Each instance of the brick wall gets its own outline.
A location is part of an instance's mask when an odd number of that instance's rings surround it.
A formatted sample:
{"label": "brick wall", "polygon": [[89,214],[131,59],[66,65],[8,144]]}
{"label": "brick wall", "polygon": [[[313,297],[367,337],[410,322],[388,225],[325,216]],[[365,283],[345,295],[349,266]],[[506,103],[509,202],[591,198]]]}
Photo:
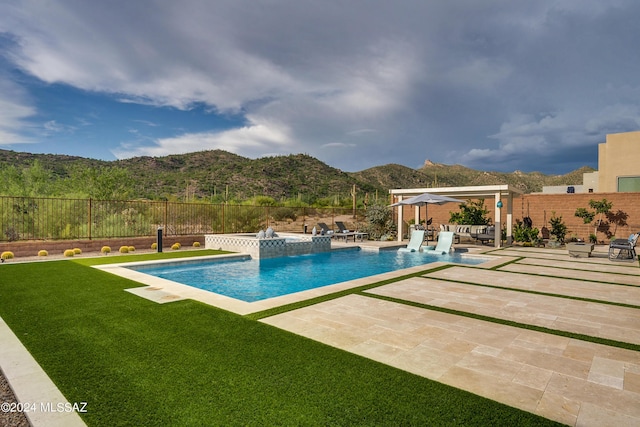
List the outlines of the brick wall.
{"label": "brick wall", "polygon": [[[584,224],[582,219],[574,215],[577,208],[582,207],[590,210],[588,201],[606,199],[613,204],[612,213],[619,212],[628,216],[626,220],[627,225],[620,225],[610,224],[609,233],[621,237],[627,237],[631,233],[640,231],[640,193],[634,193],[597,193],[565,194],[527,194],[513,200],[513,215],[514,221],[529,216],[532,220],[533,226],[540,229],[544,226],[549,227],[549,220],[555,211],[555,216],[562,216],[564,222],[568,228],[567,238],[575,237],[588,240],[590,234],[594,232],[594,225]],[[459,207],[455,202],[443,205],[428,205],[428,218],[433,218],[433,223],[436,227],[440,224],[449,222],[450,212],[459,212]],[[493,222],[495,206],[494,198],[485,198],[485,207],[490,211],[489,216]],[[414,216],[414,207],[404,207],[403,216],[405,221],[409,222]],[[610,240],[603,228],[597,235],[599,241],[606,242]],[[506,200],[503,200],[504,206],[502,210],[501,222],[506,222]],[[425,207],[421,207],[421,219],[425,219]]]}

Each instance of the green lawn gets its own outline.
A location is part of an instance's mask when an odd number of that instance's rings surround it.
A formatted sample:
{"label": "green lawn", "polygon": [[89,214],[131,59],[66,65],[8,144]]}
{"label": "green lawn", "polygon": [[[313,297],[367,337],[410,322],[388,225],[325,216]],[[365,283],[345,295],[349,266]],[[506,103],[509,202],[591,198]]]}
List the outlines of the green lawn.
{"label": "green lawn", "polygon": [[189,300],[160,305],[122,291],[138,284],[84,265],[93,263],[87,259],[1,265],[0,270],[0,314],[53,380],[70,402],[86,401],[88,413],[81,415],[89,426],[142,425],[416,425],[552,425],[551,421],[286,332],[254,320]]}

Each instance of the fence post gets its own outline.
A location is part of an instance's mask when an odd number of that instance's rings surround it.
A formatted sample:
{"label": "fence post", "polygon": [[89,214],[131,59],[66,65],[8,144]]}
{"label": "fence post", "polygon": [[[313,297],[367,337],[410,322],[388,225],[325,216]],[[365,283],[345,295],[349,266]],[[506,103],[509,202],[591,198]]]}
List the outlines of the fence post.
{"label": "fence post", "polygon": [[170,229],[168,227],[168,202],[166,199],[164,205],[165,205],[164,214],[164,229],[166,230]]}
{"label": "fence post", "polygon": [[335,225],[335,208],[333,207],[331,208],[332,224],[331,229],[333,229]]}
{"label": "fence post", "polygon": [[88,203],[88,239],[91,240],[92,238],[92,198],[89,198]]}
{"label": "fence post", "polygon": [[269,206],[265,206],[265,221],[267,228],[270,226],[269,221]]}

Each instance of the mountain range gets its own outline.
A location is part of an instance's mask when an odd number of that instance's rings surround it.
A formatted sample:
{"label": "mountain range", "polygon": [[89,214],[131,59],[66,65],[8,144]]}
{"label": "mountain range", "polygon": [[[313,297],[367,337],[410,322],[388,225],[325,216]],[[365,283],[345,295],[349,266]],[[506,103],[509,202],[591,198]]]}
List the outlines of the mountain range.
{"label": "mountain range", "polygon": [[542,186],[581,184],[583,173],[593,171],[592,167],[584,167],[563,175],[547,175],[537,172],[524,172],[516,171],[509,173],[475,170],[459,165],[447,165],[426,161],[420,168],[414,169],[397,164],[381,165],[357,172],[345,172],[330,166],[307,154],[296,154],[249,159],[223,150],[214,150],[159,157],[136,157],[122,160],[106,161],[74,156],[51,154],[36,154],[6,150],[0,150],[0,169],[10,165],[20,168],[29,167],[36,160],[56,177],[65,178],[73,167],[104,168],[114,167],[126,170],[135,180],[135,198],[157,199],[198,197],[205,198],[223,195],[242,200],[257,196],[268,196],[278,200],[297,198],[310,203],[322,198],[349,197],[355,184],[357,194],[384,197],[391,188],[419,188],[506,184],[512,185],[526,193],[542,191]]}

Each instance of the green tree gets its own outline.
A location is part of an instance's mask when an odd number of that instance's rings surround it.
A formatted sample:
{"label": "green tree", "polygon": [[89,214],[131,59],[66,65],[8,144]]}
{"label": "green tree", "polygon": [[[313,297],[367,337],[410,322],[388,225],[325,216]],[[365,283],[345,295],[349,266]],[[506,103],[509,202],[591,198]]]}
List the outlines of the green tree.
{"label": "green tree", "polygon": [[35,160],[31,166],[19,169],[12,165],[4,168],[0,172],[0,194],[18,197],[44,197],[54,195],[56,186],[56,181],[52,173],[44,168],[39,160]]}
{"label": "green tree", "polygon": [[480,199],[476,201],[467,200],[467,202],[460,204],[460,212],[450,212],[450,218],[449,222],[452,223],[466,225],[487,225],[491,222],[486,216],[489,212],[484,206],[484,199]]}
{"label": "green tree", "polygon": [[77,167],[71,170],[69,182],[69,188],[73,190],[78,194],[98,200],[126,200],[132,197],[134,193],[133,184],[134,180],[128,170],[115,167],[101,167],[97,168],[83,167]]}
{"label": "green tree", "polygon": [[585,224],[590,224],[598,214],[598,217],[595,223],[594,235],[597,235],[598,230],[603,223],[603,217],[607,216],[610,212],[614,203],[608,202],[605,198],[600,201],[591,199],[589,202],[589,207],[595,211],[590,211],[585,208],[577,208],[575,212],[575,216],[582,218]]}
{"label": "green tree", "polygon": [[277,206],[278,204],[274,198],[267,196],[256,196],[252,198],[247,200],[242,203],[243,205],[256,206]]}
{"label": "green tree", "polygon": [[555,211],[552,211],[552,216],[550,219],[550,224],[551,226],[550,235],[555,236],[558,242],[563,243],[567,232],[567,227],[563,221],[562,216],[556,217]]}

